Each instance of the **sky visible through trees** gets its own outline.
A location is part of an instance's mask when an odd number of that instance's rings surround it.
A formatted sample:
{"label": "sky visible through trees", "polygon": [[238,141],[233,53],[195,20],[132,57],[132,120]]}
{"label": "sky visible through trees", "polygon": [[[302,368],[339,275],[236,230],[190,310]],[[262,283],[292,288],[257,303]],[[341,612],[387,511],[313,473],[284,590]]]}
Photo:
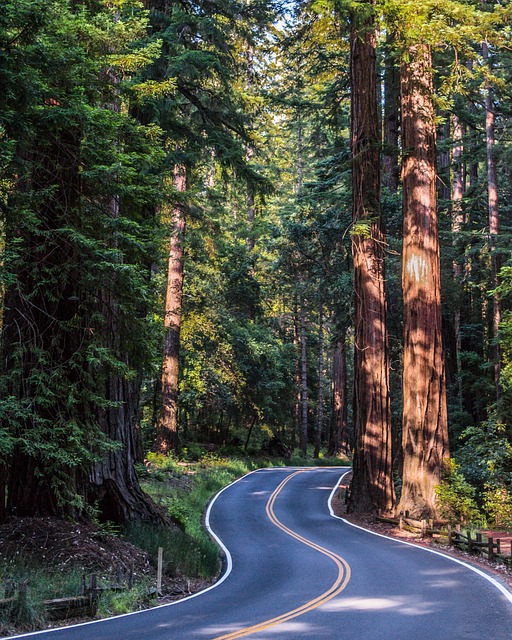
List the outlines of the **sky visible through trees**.
{"label": "sky visible through trees", "polygon": [[1,227],[0,521],[11,515],[84,516],[96,509],[104,520],[160,522],[161,516],[139,487],[134,465],[148,450],[179,453],[196,443],[234,454],[350,456],[354,463],[350,511],[406,510],[420,518],[446,514],[448,498],[461,492],[492,522],[512,522],[512,268],[510,244],[512,202],[511,53],[512,5],[450,0],[429,0],[420,6],[406,0],[313,2],[128,0],[3,0],[0,21],[0,182]]}

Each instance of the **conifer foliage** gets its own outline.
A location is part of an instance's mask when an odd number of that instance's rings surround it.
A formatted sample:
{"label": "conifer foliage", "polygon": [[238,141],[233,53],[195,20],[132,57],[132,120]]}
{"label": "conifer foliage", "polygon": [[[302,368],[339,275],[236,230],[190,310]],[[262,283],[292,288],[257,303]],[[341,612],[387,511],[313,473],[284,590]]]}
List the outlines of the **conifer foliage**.
{"label": "conifer foliage", "polygon": [[134,465],[150,449],[178,453],[197,443],[230,451],[285,456],[352,456],[355,466],[348,508],[355,511],[404,510],[422,517],[437,515],[449,476],[442,468],[449,451],[490,519],[510,503],[512,480],[510,181],[510,6],[439,1],[417,6],[405,0],[279,3],[230,0],[5,0],[0,13],[0,198],[1,213],[0,520],[15,515],[95,516],[118,522],[165,519],[140,489]]}

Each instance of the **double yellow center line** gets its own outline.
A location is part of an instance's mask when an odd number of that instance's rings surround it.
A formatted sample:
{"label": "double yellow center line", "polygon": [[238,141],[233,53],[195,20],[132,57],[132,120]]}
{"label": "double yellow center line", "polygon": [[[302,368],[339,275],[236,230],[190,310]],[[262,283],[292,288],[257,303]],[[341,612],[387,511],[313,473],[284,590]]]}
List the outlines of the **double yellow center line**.
{"label": "double yellow center line", "polygon": [[320,595],[297,608],[270,619],[249,627],[215,638],[215,640],[231,640],[249,635],[290,620],[306,613],[324,604],[344,590],[350,580],[351,572],[349,564],[340,556],[305,538],[284,525],[275,515],[274,506],[277,498],[287,483],[305,470],[300,470],[284,478],[272,494],[267,503],[266,508],[267,515],[274,525],[295,539],[331,559],[335,564],[338,570],[337,578],[330,588]]}

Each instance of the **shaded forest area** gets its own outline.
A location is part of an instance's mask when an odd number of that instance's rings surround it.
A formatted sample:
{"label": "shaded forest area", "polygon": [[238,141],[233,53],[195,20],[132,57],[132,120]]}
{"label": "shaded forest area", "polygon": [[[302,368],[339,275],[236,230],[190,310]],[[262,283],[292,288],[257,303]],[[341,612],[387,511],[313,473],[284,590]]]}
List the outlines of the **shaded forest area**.
{"label": "shaded forest area", "polygon": [[348,508],[352,512],[408,510],[415,518],[442,515],[464,520],[486,519],[496,526],[512,526],[512,266],[510,248],[512,193],[511,5],[445,0],[428,0],[420,5],[404,0],[277,3],[263,0],[143,0],[3,0],[0,21],[0,188],[1,223],[0,522],[11,516],[94,517],[123,524],[135,521],[162,523],[167,519],[141,489],[134,465],[151,452],[184,456],[198,444],[234,454],[353,456],[354,472]]}

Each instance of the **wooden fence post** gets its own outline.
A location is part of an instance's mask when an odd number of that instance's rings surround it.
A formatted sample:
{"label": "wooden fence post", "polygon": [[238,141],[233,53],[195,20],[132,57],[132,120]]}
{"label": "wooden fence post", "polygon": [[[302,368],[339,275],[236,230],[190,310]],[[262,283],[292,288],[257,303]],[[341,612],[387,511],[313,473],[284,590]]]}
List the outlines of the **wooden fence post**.
{"label": "wooden fence post", "polygon": [[157,590],[157,594],[160,595],[161,593],[162,576],[163,562],[163,548],[159,546],[158,550],[158,554],[157,575],[157,584],[156,586]]}
{"label": "wooden fence post", "polygon": [[488,540],[488,559],[491,560],[494,558],[494,542],[492,537],[489,537]]}

